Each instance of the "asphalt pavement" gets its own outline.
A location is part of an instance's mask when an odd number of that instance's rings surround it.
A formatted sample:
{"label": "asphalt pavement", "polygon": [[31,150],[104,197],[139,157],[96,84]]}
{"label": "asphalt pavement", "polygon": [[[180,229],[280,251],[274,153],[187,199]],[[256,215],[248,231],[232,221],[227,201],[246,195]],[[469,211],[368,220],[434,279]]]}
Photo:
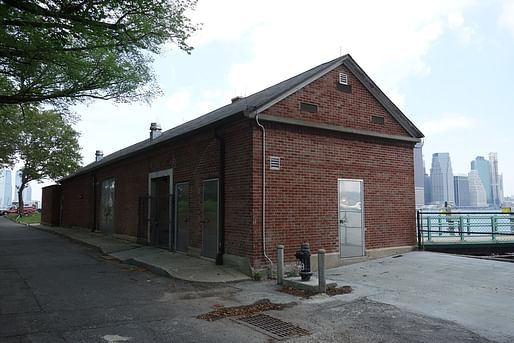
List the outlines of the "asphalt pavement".
{"label": "asphalt pavement", "polygon": [[90,245],[78,244],[65,238],[8,221],[0,216],[0,342],[276,342],[269,329],[242,324],[230,318],[209,322],[195,317],[213,310],[229,310],[234,307],[269,301],[286,305],[282,309],[265,312],[267,321],[276,327],[285,323],[303,330],[304,336],[285,338],[286,342],[348,342],[355,343],[431,342],[505,343],[514,341],[514,332],[510,324],[514,319],[513,302],[514,264],[423,252],[415,252],[327,270],[327,275],[342,285],[349,285],[354,289],[351,294],[333,296],[319,295],[305,299],[282,292],[273,280],[224,283],[201,283],[160,276],[142,267],[126,264]]}

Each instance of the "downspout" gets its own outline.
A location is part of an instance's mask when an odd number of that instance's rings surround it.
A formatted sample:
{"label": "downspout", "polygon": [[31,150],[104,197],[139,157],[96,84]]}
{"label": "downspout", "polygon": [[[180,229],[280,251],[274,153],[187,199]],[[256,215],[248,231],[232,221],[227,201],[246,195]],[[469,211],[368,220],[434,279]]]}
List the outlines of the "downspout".
{"label": "downspout", "polygon": [[95,232],[97,227],[97,201],[96,197],[97,197],[96,173],[94,173],[93,176],[93,197],[92,195],[93,200],[92,204],[93,210],[93,224],[91,230],[91,232]]}
{"label": "downspout", "polygon": [[225,232],[224,228],[225,222],[225,140],[215,131],[215,136],[219,143],[219,164],[220,168],[219,177],[219,196],[220,200],[219,205],[219,219],[218,242],[218,251],[216,257],[216,265],[223,265],[223,256],[225,252]]}
{"label": "downspout", "polygon": [[261,128],[262,132],[262,237],[263,255],[268,261],[270,265],[270,275],[272,275],[273,269],[273,263],[266,253],[266,227],[265,223],[266,215],[266,174],[265,169],[266,171],[266,151],[265,147],[266,143],[266,132],[264,126],[260,123],[258,118],[259,114],[256,114],[255,118],[256,120],[256,124]]}

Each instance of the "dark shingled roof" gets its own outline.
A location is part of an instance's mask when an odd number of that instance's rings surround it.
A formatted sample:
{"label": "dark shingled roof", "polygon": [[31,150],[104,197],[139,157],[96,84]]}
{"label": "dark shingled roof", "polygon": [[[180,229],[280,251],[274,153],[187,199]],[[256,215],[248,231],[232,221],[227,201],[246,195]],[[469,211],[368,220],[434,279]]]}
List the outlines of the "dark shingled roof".
{"label": "dark shingled roof", "polygon": [[405,115],[397,108],[356,63],[350,55],[345,55],[325,63],[249,96],[240,99],[236,101],[176,127],[163,132],[160,136],[152,140],[150,138],[105,156],[101,161],[91,163],[81,168],[71,175],[65,177],[60,181],[89,172],[129,156],[133,154],[199,129],[213,124],[238,114],[245,114],[252,117],[332,70],[340,65],[344,65],[355,75],[386,109],[404,128],[413,138],[420,138],[424,136]]}

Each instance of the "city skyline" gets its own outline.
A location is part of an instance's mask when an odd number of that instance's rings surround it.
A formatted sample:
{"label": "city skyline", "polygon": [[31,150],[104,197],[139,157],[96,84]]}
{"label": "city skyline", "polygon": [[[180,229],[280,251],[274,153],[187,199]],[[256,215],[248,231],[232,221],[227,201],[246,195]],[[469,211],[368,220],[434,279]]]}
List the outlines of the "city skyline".
{"label": "city skyline", "polygon": [[[495,208],[500,208],[504,203],[503,175],[499,167],[499,161],[497,152],[490,152],[487,159],[483,156],[476,156],[469,164],[470,168],[467,173],[453,172],[450,152],[441,152],[433,153],[429,171],[427,171],[425,160],[425,156],[420,152],[422,145],[419,145],[419,149],[415,149],[414,157],[416,196],[416,205],[418,208],[424,205],[440,205],[448,203],[452,206],[482,208],[486,207]],[[418,200],[419,184],[420,167],[419,155],[422,154],[424,181],[424,204],[421,206]]]}
{"label": "city skyline", "polygon": [[[0,207],[10,208],[13,204],[18,202],[18,190],[21,184],[21,170],[14,170],[10,168],[0,168]],[[25,188],[23,192],[23,199],[25,203],[30,203],[34,200],[32,197],[32,187],[29,183]],[[36,199],[36,201],[40,202],[40,199]]]}

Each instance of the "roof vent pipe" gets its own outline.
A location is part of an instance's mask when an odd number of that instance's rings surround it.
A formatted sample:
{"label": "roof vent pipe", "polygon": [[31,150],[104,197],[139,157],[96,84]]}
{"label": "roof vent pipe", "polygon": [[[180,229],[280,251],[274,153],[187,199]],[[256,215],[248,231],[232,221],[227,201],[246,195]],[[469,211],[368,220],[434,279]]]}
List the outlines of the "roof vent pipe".
{"label": "roof vent pipe", "polygon": [[98,162],[103,159],[103,151],[101,150],[96,150],[95,155],[95,162]]}
{"label": "roof vent pipe", "polygon": [[241,96],[236,96],[232,98],[231,99],[231,103],[234,103],[244,98]]}
{"label": "roof vent pipe", "polygon": [[150,139],[152,140],[160,136],[161,134],[161,128],[160,124],[153,122],[150,127]]}

